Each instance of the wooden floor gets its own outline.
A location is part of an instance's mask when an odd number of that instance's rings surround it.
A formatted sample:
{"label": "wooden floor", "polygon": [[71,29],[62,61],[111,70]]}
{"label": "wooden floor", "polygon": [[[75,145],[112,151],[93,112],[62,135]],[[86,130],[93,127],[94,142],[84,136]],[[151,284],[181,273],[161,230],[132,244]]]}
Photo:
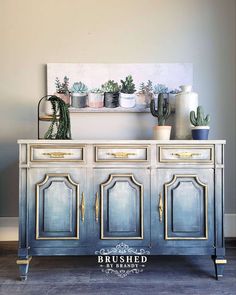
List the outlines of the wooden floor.
{"label": "wooden floor", "polygon": [[41,257],[33,258],[30,265],[30,270],[27,282],[22,282],[18,280],[18,269],[15,263],[16,259],[15,253],[5,245],[4,249],[0,246],[0,295],[17,295],[38,294],[42,295],[63,294],[98,294],[133,294],[137,295],[142,294],[187,294],[191,295],[204,294],[211,295],[224,294],[236,294],[236,248],[227,248],[227,257],[228,263],[225,268],[224,276],[221,280],[216,281],[214,275],[214,267],[210,257],[202,256],[191,257],[185,256],[158,256],[150,258],[149,262],[143,272],[139,274],[133,274],[125,278],[120,278],[113,275],[105,275],[99,268],[96,262],[96,257]]}

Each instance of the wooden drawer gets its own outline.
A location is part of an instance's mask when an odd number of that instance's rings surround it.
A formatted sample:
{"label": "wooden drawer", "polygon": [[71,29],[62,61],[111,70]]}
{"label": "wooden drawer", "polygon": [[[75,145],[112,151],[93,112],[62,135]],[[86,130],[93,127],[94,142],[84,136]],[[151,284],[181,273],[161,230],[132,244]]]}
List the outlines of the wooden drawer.
{"label": "wooden drawer", "polygon": [[84,147],[82,146],[72,146],[68,147],[62,146],[45,145],[39,146],[40,145],[35,146],[33,144],[30,148],[30,158],[31,162],[67,162],[76,161],[83,162],[84,160]]}
{"label": "wooden drawer", "polygon": [[170,145],[172,146],[159,146],[158,150],[159,156],[159,162],[164,163],[213,163],[214,161],[214,147],[210,145],[205,145],[199,146],[201,145],[193,146],[177,146]]}
{"label": "wooden drawer", "polygon": [[95,146],[95,161],[98,162],[143,162],[148,161],[149,155],[149,150],[148,146]]}

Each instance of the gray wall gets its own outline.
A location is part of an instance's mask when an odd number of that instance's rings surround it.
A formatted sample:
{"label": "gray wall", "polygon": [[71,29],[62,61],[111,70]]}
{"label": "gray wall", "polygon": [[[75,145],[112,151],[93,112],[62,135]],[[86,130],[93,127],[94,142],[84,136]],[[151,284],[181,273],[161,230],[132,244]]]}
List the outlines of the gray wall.
{"label": "gray wall", "polygon": [[[236,4],[234,0],[119,0],[69,0],[0,0],[0,62],[1,66],[0,81],[1,106],[0,111],[0,216],[17,216],[18,189],[17,150],[16,139],[21,138],[36,138],[36,109],[38,99],[46,93],[46,85],[45,64],[49,62],[103,62],[107,63],[158,62],[192,62],[194,66],[194,88],[199,94],[200,102],[212,116],[210,139],[226,139],[226,172],[225,185],[227,213],[236,213],[235,189],[236,171],[236,134],[235,130],[236,124],[235,114],[236,110],[235,68],[236,64],[236,26],[235,22]],[[150,138],[154,120],[150,115],[124,114],[81,114],[73,117],[73,138]]]}

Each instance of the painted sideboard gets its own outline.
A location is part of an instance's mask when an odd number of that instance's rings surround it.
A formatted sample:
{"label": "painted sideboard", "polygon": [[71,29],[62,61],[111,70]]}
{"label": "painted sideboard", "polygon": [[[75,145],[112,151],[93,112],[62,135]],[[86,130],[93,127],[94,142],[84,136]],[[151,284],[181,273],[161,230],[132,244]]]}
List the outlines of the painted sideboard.
{"label": "painted sideboard", "polygon": [[215,266],[216,278],[223,276],[223,267],[226,262],[223,229],[224,203],[224,140],[192,141],[118,140],[109,141],[101,140],[19,140],[19,165],[20,169],[19,190],[19,246],[17,263],[19,267],[21,279],[26,279],[30,261],[32,256],[82,255],[94,255],[98,249],[115,246],[121,241],[134,248],[147,250],[153,255],[208,255],[212,257]]}

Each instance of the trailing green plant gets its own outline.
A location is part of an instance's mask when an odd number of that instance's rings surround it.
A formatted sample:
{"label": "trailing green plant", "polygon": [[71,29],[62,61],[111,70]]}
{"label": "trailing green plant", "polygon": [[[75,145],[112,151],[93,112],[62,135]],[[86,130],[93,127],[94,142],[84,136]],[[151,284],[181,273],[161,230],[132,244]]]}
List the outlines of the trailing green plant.
{"label": "trailing green plant", "polygon": [[143,82],[140,84],[139,91],[140,94],[149,95],[151,95],[153,90],[152,81],[148,80],[146,84]]}
{"label": "trailing green plant", "polygon": [[[50,125],[44,136],[45,139],[71,139],[71,129],[70,120],[69,109],[69,105],[65,103],[62,99],[54,95],[48,97],[47,100],[51,102],[53,111],[52,120]],[[58,117],[57,115],[58,112]]]}
{"label": "trailing green plant", "polygon": [[103,90],[99,88],[94,88],[92,89],[88,92],[93,93],[102,94],[103,92]]}
{"label": "trailing green plant", "polygon": [[210,121],[210,117],[209,113],[205,118],[203,107],[202,106],[198,106],[197,109],[197,113],[196,113],[193,111],[190,112],[190,121],[192,125],[197,126],[209,126]]}
{"label": "trailing green plant", "polygon": [[153,93],[156,94],[162,93],[167,94],[169,93],[169,91],[168,87],[165,86],[167,85],[161,84],[157,84],[153,86]]}
{"label": "trailing green plant", "polygon": [[71,90],[72,93],[86,93],[88,90],[87,86],[83,83],[81,81],[79,82],[75,82],[72,87]]}
{"label": "trailing green plant", "polygon": [[63,80],[62,84],[57,76],[55,80],[56,92],[59,93],[66,94],[66,95],[70,93],[69,90],[69,79],[66,75],[64,78],[64,82]]}
{"label": "trailing green plant", "polygon": [[165,95],[165,94],[160,93],[158,96],[158,106],[156,110],[156,108],[154,99],[151,100],[150,107],[151,113],[153,116],[158,118],[158,125],[160,126],[164,126],[166,121],[170,115],[171,111],[171,107],[168,101],[164,99]]}
{"label": "trailing green plant", "polygon": [[121,80],[121,90],[119,90],[123,93],[132,94],[136,91],[135,86],[134,82],[133,84],[133,79],[131,75],[129,75],[124,79],[126,80]]}
{"label": "trailing green plant", "polygon": [[113,80],[108,80],[107,82],[102,85],[102,89],[104,92],[111,93],[118,93],[120,91],[120,87],[119,87],[118,83],[117,83]]}

